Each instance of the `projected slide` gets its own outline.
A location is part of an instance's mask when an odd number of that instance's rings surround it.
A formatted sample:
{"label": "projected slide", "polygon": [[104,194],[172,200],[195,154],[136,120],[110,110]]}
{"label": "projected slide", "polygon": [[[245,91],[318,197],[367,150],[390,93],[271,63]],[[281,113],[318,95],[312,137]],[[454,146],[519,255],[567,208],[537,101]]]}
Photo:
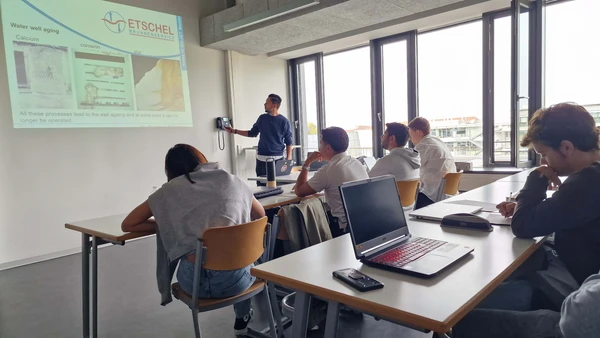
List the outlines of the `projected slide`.
{"label": "projected slide", "polygon": [[12,115],[14,128],[166,127],[192,127],[192,119],[181,17],[98,0],[0,0],[12,111],[0,113]]}

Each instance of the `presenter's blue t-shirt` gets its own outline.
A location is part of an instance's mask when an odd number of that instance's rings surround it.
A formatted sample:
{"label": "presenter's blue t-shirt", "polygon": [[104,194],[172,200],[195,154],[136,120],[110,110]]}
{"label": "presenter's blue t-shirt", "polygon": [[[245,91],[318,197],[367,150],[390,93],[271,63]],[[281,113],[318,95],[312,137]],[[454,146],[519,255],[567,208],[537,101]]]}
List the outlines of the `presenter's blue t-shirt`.
{"label": "presenter's blue t-shirt", "polygon": [[286,146],[292,145],[292,134],[290,122],[286,117],[282,115],[272,116],[267,113],[260,115],[256,122],[248,133],[250,137],[257,137],[260,133],[260,137],[258,145],[258,155],[269,156],[281,156],[283,153]]}

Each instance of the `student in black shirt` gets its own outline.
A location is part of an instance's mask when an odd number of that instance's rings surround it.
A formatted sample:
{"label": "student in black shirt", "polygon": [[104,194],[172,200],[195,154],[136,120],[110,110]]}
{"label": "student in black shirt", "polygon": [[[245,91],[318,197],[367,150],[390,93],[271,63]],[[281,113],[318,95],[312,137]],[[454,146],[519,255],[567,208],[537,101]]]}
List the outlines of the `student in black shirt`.
{"label": "student in black shirt", "polygon": [[[580,284],[588,277],[600,271],[600,162],[599,143],[595,120],[582,106],[569,103],[562,103],[537,111],[529,123],[529,130],[521,143],[523,147],[531,146],[541,157],[542,165],[530,174],[515,203],[502,202],[498,207],[501,213],[506,216],[512,216],[511,224],[513,233],[518,237],[529,238],[549,235],[555,232],[555,249],[559,258],[576,281]],[[550,198],[546,198],[546,191],[550,185],[559,188]],[[558,176],[569,176],[562,184]]]}
{"label": "student in black shirt", "polygon": [[256,122],[251,129],[246,131],[230,128],[227,129],[228,132],[254,138],[260,134],[256,163],[256,175],[261,176],[266,175],[266,162],[267,158],[272,158],[275,160],[283,158],[283,153],[286,149],[286,159],[292,160],[292,134],[290,122],[285,116],[279,114],[278,110],[282,101],[281,97],[275,94],[269,94],[264,105],[265,114],[260,115]]}
{"label": "student in black shirt", "polygon": [[[531,172],[516,199],[516,203],[504,202],[497,206],[503,216],[512,216],[511,226],[515,236],[525,238],[550,235],[555,232],[554,249],[567,271],[580,286],[580,290],[571,294],[562,305],[562,313],[548,310],[546,306],[534,306],[533,298],[539,286],[532,274],[522,280],[503,283],[473,311],[453,327],[453,338],[504,337],[527,338],[534,337],[563,338],[596,336],[597,332],[589,323],[597,323],[599,319],[593,309],[583,307],[588,304],[589,290],[598,290],[596,284],[591,284],[596,276],[584,283],[589,276],[597,274],[600,267],[600,148],[595,119],[581,106],[570,103],[561,103],[536,112],[529,123],[529,130],[520,145],[524,147],[531,146],[541,157],[542,166]],[[545,198],[548,187],[559,187],[550,198]],[[527,302],[529,308],[515,308],[515,304]],[[562,184],[558,176],[569,176]],[[544,268],[533,264],[538,270]]]}

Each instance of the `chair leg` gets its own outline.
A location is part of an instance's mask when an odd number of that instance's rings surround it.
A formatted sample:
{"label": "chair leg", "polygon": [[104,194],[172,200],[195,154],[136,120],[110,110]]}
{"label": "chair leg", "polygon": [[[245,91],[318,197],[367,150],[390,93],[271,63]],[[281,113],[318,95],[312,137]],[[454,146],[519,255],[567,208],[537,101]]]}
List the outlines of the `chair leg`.
{"label": "chair leg", "polygon": [[275,318],[275,323],[277,327],[278,331],[277,337],[282,337],[284,332],[284,330],[282,322],[282,315],[278,305],[277,300],[276,291],[272,283],[267,283],[267,290],[269,294],[271,308]]}
{"label": "chair leg", "polygon": [[199,325],[198,314],[198,310],[196,309],[192,309],[193,321],[194,325],[195,337],[197,338],[201,338],[201,334]]}
{"label": "chair leg", "polygon": [[[268,287],[265,287],[262,293],[264,294],[264,295],[268,310],[268,317],[270,330],[270,334],[271,338],[277,338],[278,336],[278,332],[275,326],[275,322],[274,320],[272,304],[269,296],[269,292]],[[281,329],[281,327],[278,328]]]}

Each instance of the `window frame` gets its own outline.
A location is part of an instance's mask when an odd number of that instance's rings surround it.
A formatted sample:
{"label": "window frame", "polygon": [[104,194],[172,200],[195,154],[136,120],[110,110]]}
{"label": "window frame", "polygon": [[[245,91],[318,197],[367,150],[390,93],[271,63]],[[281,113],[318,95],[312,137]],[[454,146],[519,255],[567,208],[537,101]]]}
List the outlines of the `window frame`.
{"label": "window frame", "polygon": [[[317,108],[317,129],[318,139],[320,140],[320,135],[324,125],[325,117],[323,71],[323,53],[314,54],[290,60],[288,60],[288,73],[289,87],[291,91],[290,99],[292,110],[291,116],[293,121],[291,120],[294,142],[304,148],[302,137],[306,131],[304,130],[303,119],[300,108],[300,99],[301,80],[299,74],[299,67],[304,64],[310,62],[315,62],[315,81]],[[301,165],[304,161],[301,148],[295,149],[296,164]]]}
{"label": "window frame", "polygon": [[[373,132],[373,155],[381,158],[385,153],[379,141],[385,130],[383,79],[383,45],[400,41],[407,41],[407,85],[408,121],[419,115],[418,36],[422,34],[447,29],[481,20],[483,29],[482,40],[482,85],[483,167],[503,167],[534,166],[538,160],[536,154],[530,149],[527,163],[517,163],[519,143],[518,111],[511,111],[511,152],[510,161],[494,161],[494,142],[494,19],[513,15],[515,5],[526,2],[529,7],[529,26],[523,29],[528,29],[529,39],[529,47],[528,88],[529,92],[528,107],[528,115],[530,119],[534,112],[543,106],[544,62],[544,6],[557,4],[566,0],[547,1],[543,3],[539,1],[513,0],[513,6],[497,11],[484,13],[479,17],[470,19],[431,29],[410,31],[369,41],[368,44],[363,44],[329,53],[320,53],[309,55],[288,61],[292,105],[296,143],[301,141],[301,119],[298,102],[299,94],[298,65],[310,61],[315,61],[317,99],[318,131],[320,135],[326,119],[323,65],[323,57],[369,46],[370,50],[371,84],[371,117]],[[514,40],[510,57],[515,58],[518,50],[514,50]],[[514,85],[518,75],[513,72],[510,82]],[[298,150],[296,154],[299,160],[302,152]],[[511,63],[514,68],[515,59]]]}
{"label": "window frame", "polygon": [[417,63],[417,31],[414,30],[403,33],[374,40],[371,41],[371,92],[373,135],[373,154],[378,158],[384,156],[384,150],[381,145],[380,139],[385,131],[385,113],[384,108],[385,100],[383,87],[384,85],[384,64],[383,50],[384,46],[401,41],[406,41],[407,100],[408,123],[417,116],[418,106],[418,91],[417,74],[418,70]]}

